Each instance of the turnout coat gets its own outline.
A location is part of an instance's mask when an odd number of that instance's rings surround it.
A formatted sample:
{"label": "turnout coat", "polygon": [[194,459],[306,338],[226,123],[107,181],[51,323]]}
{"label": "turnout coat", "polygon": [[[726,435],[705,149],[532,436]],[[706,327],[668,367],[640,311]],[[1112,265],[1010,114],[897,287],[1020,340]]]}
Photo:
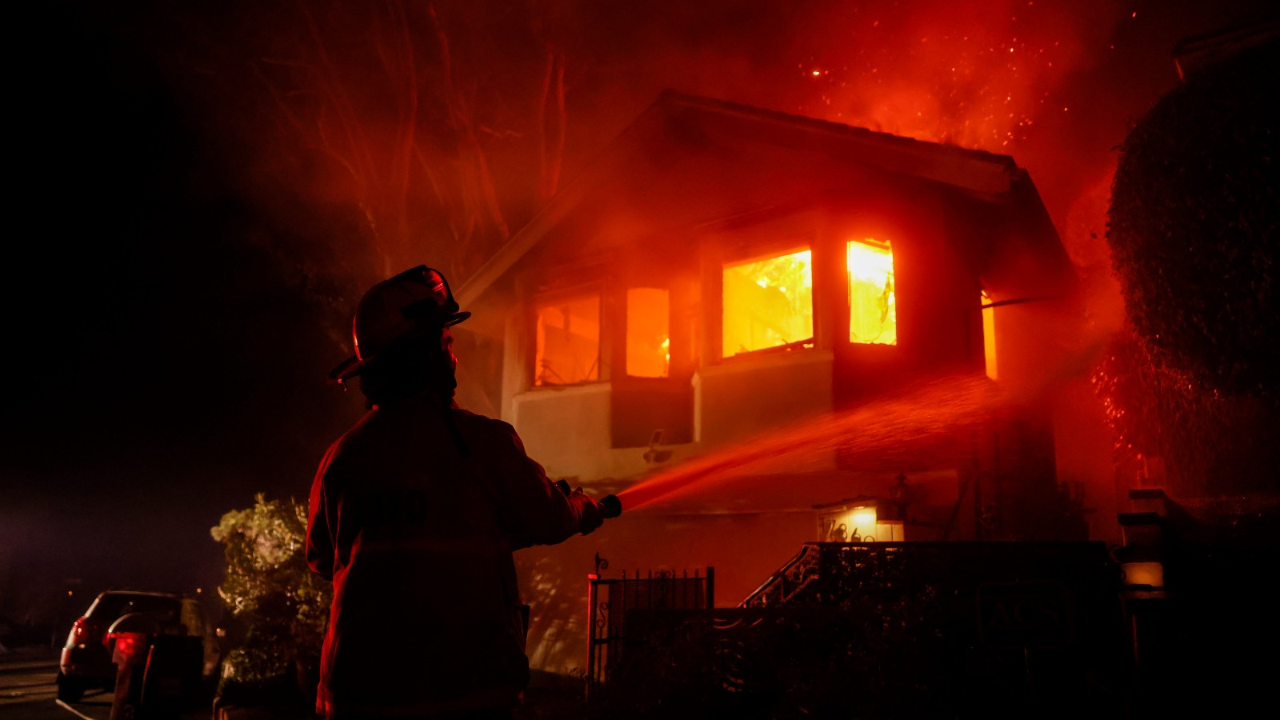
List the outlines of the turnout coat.
{"label": "turnout coat", "polygon": [[464,411],[428,392],[412,399],[374,408],[329,448],[311,487],[306,554],[311,570],[333,581],[334,595],[322,657],[316,709],[326,715],[416,715],[510,707],[528,682],[528,664],[524,649],[525,630],[512,552],[533,544],[555,544],[601,523],[596,503],[579,492],[567,497],[551,484],[542,467],[528,457],[514,429],[506,423]]}

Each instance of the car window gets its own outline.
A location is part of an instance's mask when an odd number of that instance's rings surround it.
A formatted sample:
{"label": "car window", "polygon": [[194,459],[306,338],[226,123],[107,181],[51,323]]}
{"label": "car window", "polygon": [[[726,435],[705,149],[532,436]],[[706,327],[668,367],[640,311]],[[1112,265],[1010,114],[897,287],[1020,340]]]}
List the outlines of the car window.
{"label": "car window", "polygon": [[180,611],[180,601],[174,598],[144,595],[116,594],[108,594],[99,598],[89,612],[89,617],[109,624],[126,614],[144,612],[156,615],[163,621],[178,620]]}

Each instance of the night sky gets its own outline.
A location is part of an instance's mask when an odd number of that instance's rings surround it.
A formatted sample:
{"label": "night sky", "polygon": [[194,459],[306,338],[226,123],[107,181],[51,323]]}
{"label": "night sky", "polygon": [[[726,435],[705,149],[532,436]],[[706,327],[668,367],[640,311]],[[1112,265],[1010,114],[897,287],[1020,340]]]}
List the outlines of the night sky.
{"label": "night sky", "polygon": [[0,473],[0,616],[45,619],[70,586],[80,599],[112,586],[209,592],[219,580],[221,556],[208,531],[226,511],[250,505],[255,493],[304,498],[321,453],[363,410],[360,396],[324,386],[324,373],[349,354],[348,319],[363,288],[387,273],[425,261],[450,270],[454,286],[665,88],[1011,154],[1030,171],[1088,285],[1096,323],[1114,322],[1116,301],[1101,240],[1114,148],[1141,113],[1178,81],[1170,51],[1177,39],[1261,16],[1262,2],[833,2],[565,2],[461,2],[365,4],[268,2],[63,4],[12,29],[27,41],[9,105],[16,156],[5,267],[6,379]]}

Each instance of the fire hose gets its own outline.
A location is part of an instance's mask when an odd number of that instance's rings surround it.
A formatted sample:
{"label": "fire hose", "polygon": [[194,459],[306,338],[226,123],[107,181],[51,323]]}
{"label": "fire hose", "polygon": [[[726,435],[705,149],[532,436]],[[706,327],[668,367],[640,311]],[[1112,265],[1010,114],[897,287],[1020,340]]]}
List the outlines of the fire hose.
{"label": "fire hose", "polygon": [[[615,494],[610,494],[598,501],[600,508],[602,517],[606,519],[611,519],[620,516],[623,508],[620,500]],[[573,491],[566,480],[562,479],[555,483],[555,486],[567,497],[571,495]],[[581,493],[581,487],[576,491]]]}

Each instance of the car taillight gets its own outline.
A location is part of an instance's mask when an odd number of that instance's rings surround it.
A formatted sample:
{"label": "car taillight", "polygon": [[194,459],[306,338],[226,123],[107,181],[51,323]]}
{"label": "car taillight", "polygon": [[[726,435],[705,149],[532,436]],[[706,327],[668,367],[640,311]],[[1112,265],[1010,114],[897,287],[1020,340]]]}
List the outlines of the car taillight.
{"label": "car taillight", "polygon": [[136,662],[139,657],[147,652],[149,645],[147,635],[142,633],[113,633],[109,635],[109,639],[114,642],[113,661],[118,664],[122,662]]}

